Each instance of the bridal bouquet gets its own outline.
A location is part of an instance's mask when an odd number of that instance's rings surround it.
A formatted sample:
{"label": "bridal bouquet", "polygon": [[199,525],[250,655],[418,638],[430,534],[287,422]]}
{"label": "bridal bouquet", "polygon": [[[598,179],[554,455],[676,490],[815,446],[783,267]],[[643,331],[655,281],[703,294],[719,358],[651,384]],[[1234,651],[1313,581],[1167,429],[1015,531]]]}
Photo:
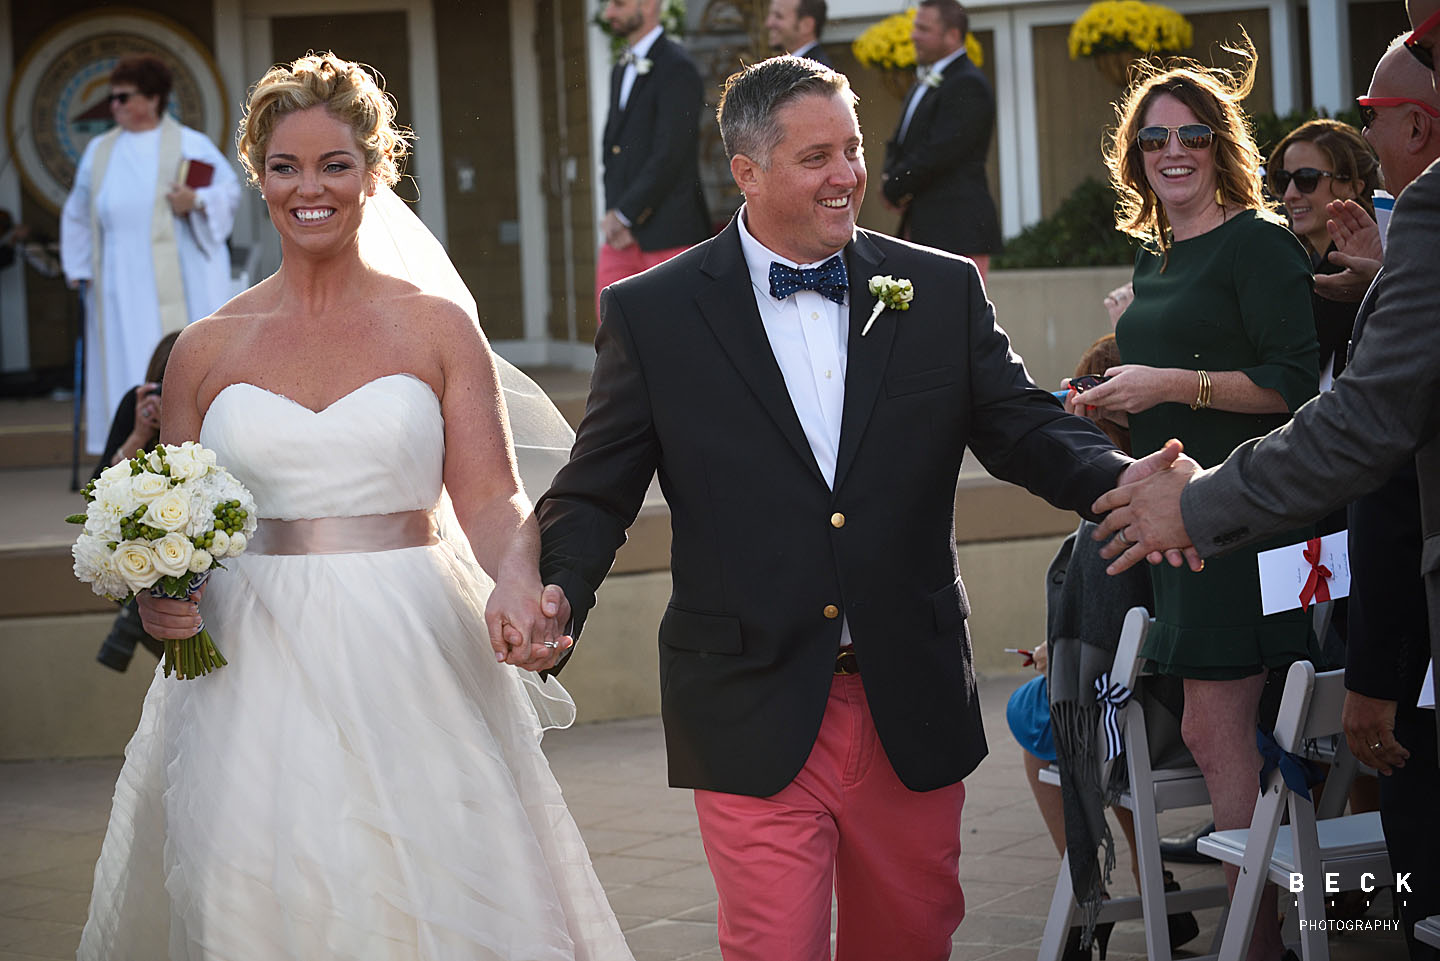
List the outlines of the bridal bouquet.
{"label": "bridal bouquet", "polygon": [[[177,445],[162,445],[110,467],[81,491],[87,502],[86,513],[67,516],[67,521],[85,526],[72,549],[75,575],[100,595],[122,602],[144,589],[156,596],[184,598],[200,587],[223,558],[241,554],[256,527],[254,497],[225,469],[217,465],[214,452],[192,441]],[[195,678],[227,663],[204,628],[188,639],[165,641],[165,677],[175,671],[179,678]]]}

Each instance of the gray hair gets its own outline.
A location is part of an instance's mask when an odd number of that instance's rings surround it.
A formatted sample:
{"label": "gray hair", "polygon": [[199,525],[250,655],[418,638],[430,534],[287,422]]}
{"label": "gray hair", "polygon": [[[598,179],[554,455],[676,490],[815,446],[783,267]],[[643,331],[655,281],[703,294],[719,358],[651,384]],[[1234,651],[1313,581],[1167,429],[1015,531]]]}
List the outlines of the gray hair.
{"label": "gray hair", "polygon": [[804,96],[841,94],[853,108],[857,99],[844,75],[807,59],[787,55],[772,58],[746,67],[727,78],[716,114],[728,159],[743,154],[765,169],[769,168],[771,151],[783,140],[784,132],[776,116],[780,108]]}

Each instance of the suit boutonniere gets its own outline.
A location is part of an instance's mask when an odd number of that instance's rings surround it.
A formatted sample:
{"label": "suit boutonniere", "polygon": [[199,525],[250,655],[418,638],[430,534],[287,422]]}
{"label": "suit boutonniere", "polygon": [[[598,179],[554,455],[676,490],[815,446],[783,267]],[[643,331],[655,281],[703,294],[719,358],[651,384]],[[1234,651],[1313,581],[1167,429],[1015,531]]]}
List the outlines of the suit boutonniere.
{"label": "suit boutonniere", "polygon": [[942,71],[931,70],[925,77],[924,82],[927,87],[933,89],[939,88],[942,84],[944,79]]}
{"label": "suit boutonniere", "polygon": [[643,76],[649,73],[653,67],[653,61],[648,58],[636,56],[633,51],[627,51],[621,58],[621,65],[634,65],[637,76]]}
{"label": "suit boutonniere", "polygon": [[861,336],[865,336],[882,311],[887,308],[902,311],[908,310],[915,293],[910,279],[892,277],[888,275],[873,275],[868,282],[868,288],[871,294],[877,296],[877,301],[868,320],[862,329]]}

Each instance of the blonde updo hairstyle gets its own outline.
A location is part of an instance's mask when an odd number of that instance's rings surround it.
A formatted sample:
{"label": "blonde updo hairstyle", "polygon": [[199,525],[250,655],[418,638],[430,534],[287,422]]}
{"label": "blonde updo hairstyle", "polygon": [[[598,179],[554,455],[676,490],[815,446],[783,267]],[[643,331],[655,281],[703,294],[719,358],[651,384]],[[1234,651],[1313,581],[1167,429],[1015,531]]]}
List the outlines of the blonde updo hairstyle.
{"label": "blonde updo hairstyle", "polygon": [[276,65],[269,69],[252,90],[237,135],[237,152],[252,185],[260,186],[268,142],[277,123],[288,114],[323,105],[329,114],[350,126],[364,155],[366,168],[382,185],[393,186],[400,178],[400,171],[412,134],[395,123],[395,104],[365,65],[341,59],[331,52],[316,54],[312,52],[288,65]]}
{"label": "blonde updo hairstyle", "polygon": [[1123,99],[1115,105],[1118,126],[1109,131],[1103,154],[1117,195],[1116,226],[1121,231],[1157,247],[1165,256],[1171,243],[1170,226],[1164,210],[1146,178],[1143,156],[1136,139],[1150,105],[1162,95],[1171,95],[1194,113],[1198,122],[1209,126],[1215,135],[1212,150],[1217,173],[1217,204],[1255,210],[1267,219],[1283,223],[1264,195],[1260,171],[1263,161],[1241,103],[1253,88],[1257,55],[1252,40],[1243,33],[1241,46],[1224,48],[1240,56],[1242,63],[1235,71],[1205,65],[1187,58],[1177,58],[1165,68],[1142,60],[1137,65],[1138,76]]}

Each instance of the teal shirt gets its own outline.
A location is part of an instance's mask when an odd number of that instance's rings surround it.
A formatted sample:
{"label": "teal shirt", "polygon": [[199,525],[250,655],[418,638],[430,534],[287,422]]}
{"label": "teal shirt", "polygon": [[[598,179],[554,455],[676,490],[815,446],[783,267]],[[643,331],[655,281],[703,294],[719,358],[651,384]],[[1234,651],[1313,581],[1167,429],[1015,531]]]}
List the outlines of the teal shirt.
{"label": "teal shirt", "polygon": [[[1208,233],[1172,244],[1164,271],[1157,250],[1141,249],[1134,272],[1135,300],[1118,321],[1116,335],[1123,363],[1214,372],[1241,371],[1260,387],[1278,390],[1292,412],[1317,393],[1318,351],[1311,305],[1312,278],[1309,260],[1301,244],[1287,228],[1246,210]],[[1210,560],[1199,574],[1162,566],[1152,569],[1156,596],[1156,622],[1143,651],[1168,673],[1212,679],[1239,677],[1308,656],[1309,615],[1298,611],[1262,617],[1255,553],[1310,537],[1308,528],[1285,533],[1253,548]],[[1192,410],[1188,403],[1165,403],[1130,416],[1134,454],[1138,457],[1159,449],[1168,438],[1179,437],[1189,455],[1207,468],[1219,464],[1242,442],[1287,423],[1291,414],[1246,414],[1208,409]]]}

